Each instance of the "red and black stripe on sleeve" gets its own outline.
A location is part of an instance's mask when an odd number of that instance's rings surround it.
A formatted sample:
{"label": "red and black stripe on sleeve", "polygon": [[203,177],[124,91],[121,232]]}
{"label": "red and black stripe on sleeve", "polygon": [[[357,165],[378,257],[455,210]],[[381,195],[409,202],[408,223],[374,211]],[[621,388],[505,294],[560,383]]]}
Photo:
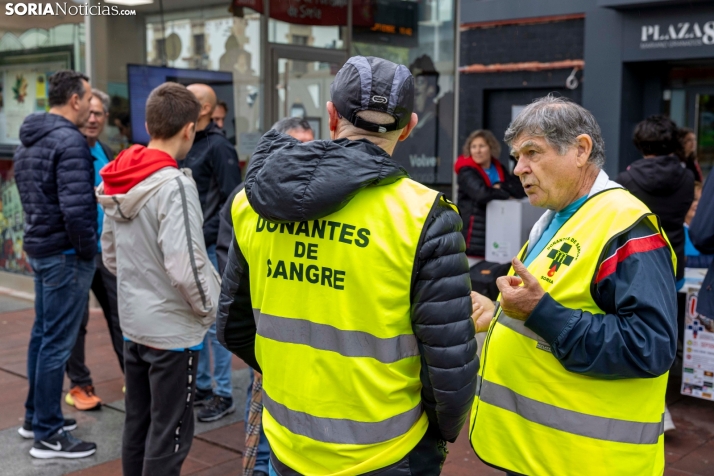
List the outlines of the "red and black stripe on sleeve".
{"label": "red and black stripe on sleeve", "polygon": [[[628,232],[627,240],[613,251],[600,265],[595,278],[595,284],[599,283],[604,279],[613,274],[617,269],[618,265],[634,254],[640,253],[644,253],[663,248],[668,246],[666,241],[660,233],[656,232],[645,236],[630,236],[633,234]],[[643,227],[634,227],[634,231]],[[648,231],[651,231],[648,226]]]}

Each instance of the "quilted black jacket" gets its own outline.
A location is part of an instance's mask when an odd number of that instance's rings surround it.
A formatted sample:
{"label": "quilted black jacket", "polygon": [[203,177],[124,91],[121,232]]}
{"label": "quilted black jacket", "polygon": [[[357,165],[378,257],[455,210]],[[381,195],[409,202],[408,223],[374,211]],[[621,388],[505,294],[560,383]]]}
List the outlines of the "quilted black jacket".
{"label": "quilted black jacket", "polygon": [[91,260],[97,252],[97,206],[94,191],[95,174],[92,157],[85,138],[73,123],[59,115],[47,113],[36,113],[27,117],[21,126],[20,137],[22,144],[17,148],[14,158],[14,173],[25,216],[24,249],[30,257],[39,258],[55,255],[74,249],[79,258]]}
{"label": "quilted black jacket", "polygon": [[[476,376],[479,364],[476,355],[477,346],[471,312],[469,271],[459,215],[440,199],[434,206],[422,232],[422,241],[417,253],[412,288],[412,324],[421,352],[422,401],[432,426],[437,427],[445,440],[454,441],[463,426],[475,394]],[[303,144],[285,135],[270,130],[262,139],[252,158],[245,185],[251,205],[258,214],[273,221],[296,221],[317,219],[335,212],[344,207],[363,187],[385,185],[406,177],[406,173],[380,148],[365,140],[316,141]],[[223,279],[217,325],[217,333],[221,343],[255,369],[260,371],[254,352],[256,328],[251,306],[248,279],[248,265],[240,250],[240,244],[233,238]],[[363,294],[369,298],[368,288]]]}

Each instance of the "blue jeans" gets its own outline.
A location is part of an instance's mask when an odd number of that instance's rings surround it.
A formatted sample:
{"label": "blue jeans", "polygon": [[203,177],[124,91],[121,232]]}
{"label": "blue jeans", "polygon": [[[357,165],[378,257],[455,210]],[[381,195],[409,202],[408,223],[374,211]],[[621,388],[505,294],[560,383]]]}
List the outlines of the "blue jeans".
{"label": "blue jeans", "polygon": [[[213,393],[218,396],[226,398],[232,397],[231,369],[232,354],[218,342],[216,334],[216,326],[214,322],[209,329],[204,338],[203,347],[199,352],[196,385],[198,389],[205,390],[210,390],[212,387],[212,380],[215,381],[215,388],[213,388]],[[208,256],[215,268],[218,269],[216,254],[215,250],[216,244],[207,247]],[[213,375],[211,375],[211,360],[213,368]]]}
{"label": "blue jeans", "polygon": [[[260,438],[258,447],[258,451],[254,468],[254,472],[259,471],[269,474],[275,474],[275,472],[270,472],[271,467],[270,464],[270,447],[262,425],[261,424],[260,433]],[[245,409],[245,416],[244,421],[246,424],[246,432],[247,430],[247,424],[249,417],[250,403],[254,378],[254,370],[251,368],[249,373],[250,377],[250,383],[247,390],[247,397]]]}
{"label": "blue jeans", "polygon": [[88,296],[96,265],[93,260],[85,261],[74,255],[61,254],[45,258],[30,259],[35,281],[35,308],[36,314],[28,350],[28,379],[30,388],[25,405],[26,410],[25,419],[32,422],[36,441],[47,439],[61,428],[64,420],[61,409],[62,388],[66,364],[73,348],[88,304]]}

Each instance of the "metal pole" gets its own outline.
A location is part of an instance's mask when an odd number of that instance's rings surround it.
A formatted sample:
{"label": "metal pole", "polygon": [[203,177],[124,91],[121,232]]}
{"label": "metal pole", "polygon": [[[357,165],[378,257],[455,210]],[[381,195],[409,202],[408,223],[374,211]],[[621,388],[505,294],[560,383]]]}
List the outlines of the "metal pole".
{"label": "metal pole", "polygon": [[[461,41],[460,40],[460,0],[454,0],[454,6],[455,10],[454,15],[454,70],[454,98],[455,102],[454,109],[454,117],[453,144],[452,159],[455,163],[458,156],[459,144],[459,116],[460,94],[460,75],[459,66]],[[457,175],[452,172],[452,201],[457,202],[458,192],[458,184]]]}
{"label": "metal pole", "polygon": [[[95,71],[93,70],[94,66],[93,58],[92,57],[94,52],[93,47],[94,42],[92,36],[93,33],[91,16],[87,14],[84,19],[85,33],[84,37],[85,59],[85,73],[90,77],[90,81],[96,85]],[[77,62],[76,69],[79,70],[79,56],[77,56]],[[91,1],[87,2],[88,7],[91,6]]]}
{"label": "metal pole", "polygon": [[272,73],[272,56],[270,52],[268,39],[269,35],[268,28],[269,28],[270,0],[263,0],[263,13],[260,20],[261,24],[260,37],[261,77],[262,87],[260,92],[262,109],[261,114],[261,131],[266,131],[269,126],[270,116],[272,116],[272,105],[274,92],[274,79]]}
{"label": "metal pole", "polygon": [[438,63],[440,59],[439,50],[439,35],[440,31],[439,12],[439,2],[445,0],[433,0],[432,3],[433,8],[432,11],[432,19],[434,30],[434,62]]}
{"label": "metal pole", "polygon": [[161,63],[163,67],[167,66],[167,50],[166,33],[164,17],[164,13],[163,0],[159,0],[160,14],[162,32],[163,44],[164,46],[160,52],[161,54]]}

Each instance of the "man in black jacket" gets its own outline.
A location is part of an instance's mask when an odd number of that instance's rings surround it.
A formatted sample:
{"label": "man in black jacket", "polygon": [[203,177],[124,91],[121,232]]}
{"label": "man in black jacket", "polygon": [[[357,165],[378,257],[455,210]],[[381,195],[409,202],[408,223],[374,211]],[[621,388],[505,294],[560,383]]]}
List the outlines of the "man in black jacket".
{"label": "man in black jacket", "polygon": [[[379,411],[366,403],[380,397],[385,407],[403,399],[410,385],[381,398],[380,375],[343,369],[356,381],[350,383],[336,374],[319,381],[312,369],[305,369],[300,362],[286,361],[282,355],[261,353],[261,364],[276,370],[264,374],[263,398],[269,416],[263,419],[272,448],[271,465],[282,476],[293,475],[311,465],[332,469],[358,467],[362,473],[378,469],[383,475],[438,474],[446,456],[444,440],[453,442],[460,432],[474,396],[478,366],[471,310],[470,285],[461,220],[456,210],[437,193],[426,210],[412,211],[425,214],[408,279],[401,279],[404,269],[389,269],[391,261],[370,264],[365,263],[361,271],[371,284],[368,288],[349,288],[351,281],[344,285],[346,300],[363,302],[364,309],[390,305],[375,299],[375,293],[383,293],[383,285],[405,290],[407,326],[414,332],[397,338],[416,339],[413,356],[419,356],[421,386],[417,418],[423,418],[422,409],[426,414],[426,428],[402,420],[412,418],[412,410],[385,421],[366,423],[349,415]],[[378,58],[352,57],[333,81],[328,109],[332,140],[303,143],[274,131],[266,133],[253,155],[245,183],[245,193],[252,209],[272,227],[276,222],[289,224],[326,221],[343,209],[348,210],[353,200],[376,189],[388,194],[393,184],[419,188],[390,157],[398,141],[406,138],[418,121],[413,109],[413,78],[406,68]],[[253,316],[262,303],[253,301],[259,280],[263,279],[265,262],[255,262],[247,244],[234,238],[224,274],[218,320],[218,339],[256,370],[261,371],[256,355],[256,332],[260,349],[272,329],[261,324],[275,317],[260,314],[260,325]],[[361,365],[349,357],[358,356],[383,340],[365,332],[344,332],[330,325],[312,323],[305,306],[330,307],[328,293],[323,300],[308,297],[317,288],[302,288],[308,295],[299,292],[263,297],[278,300],[303,319],[287,319],[286,323],[306,325],[309,332],[294,334],[290,339],[306,340],[299,348],[311,355],[318,355],[328,364],[343,358],[347,366]],[[322,389],[326,395],[341,394],[335,401],[326,396],[324,405],[310,405],[309,413],[292,410],[289,405],[274,402],[273,388],[293,373],[310,378],[313,391]],[[380,223],[372,218],[378,210],[393,206],[395,221],[406,204],[376,201],[362,220],[374,230],[369,246],[389,255],[411,239],[398,233],[382,236],[394,224],[391,219]],[[419,428],[419,440],[379,458],[385,465],[373,469],[374,462],[359,461],[362,444],[382,446],[388,441],[402,441],[403,431]],[[346,447],[343,462],[327,461],[319,449],[340,441],[360,442]],[[366,312],[362,320],[375,323],[395,318],[392,307],[376,313]],[[306,435],[290,451],[272,432]],[[339,249],[347,260],[360,260],[360,244]],[[347,399],[353,404],[335,419],[316,416],[344,406]],[[334,329],[336,342],[324,342],[315,338],[327,327]],[[342,317],[330,312],[318,318],[338,325]],[[289,236],[275,233],[276,241],[276,246],[288,246]],[[351,390],[355,386],[365,389],[375,386],[379,389],[360,394]],[[338,232],[344,243],[352,243],[351,235]],[[411,372],[405,367],[399,378],[406,378]],[[301,400],[303,394],[295,394],[295,403]],[[246,199],[240,193],[235,203]],[[342,309],[348,315],[356,308]],[[321,422],[330,427],[323,432]],[[303,466],[294,468],[298,459]],[[270,362],[282,362],[277,368]]]}
{"label": "man in black jacket", "polygon": [[633,163],[617,177],[616,182],[622,185],[643,202],[658,216],[677,257],[677,269],[678,290],[683,283],[685,258],[684,253],[684,220],[694,198],[694,177],[691,171],[684,168],[676,154],[680,150],[679,133],[676,124],[663,115],[654,115],[637,124],[634,134],[633,141],[644,158]]}
{"label": "man in black jacket", "polygon": [[[209,258],[217,270],[216,246],[220,219],[220,210],[232,192],[241,183],[241,175],[236,151],[219,128],[211,119],[218,100],[212,88],[204,84],[192,84],[187,87],[196,97],[201,105],[201,110],[196,126],[196,134],[193,146],[186,157],[179,165],[191,169],[193,178],[196,183],[203,214],[203,233]],[[205,406],[197,415],[198,421],[215,421],[235,411],[232,395],[231,372],[231,354],[217,342],[214,323],[207,333],[199,360],[194,405]]]}
{"label": "man in black jacket", "polygon": [[21,144],[15,154],[15,176],[25,216],[24,249],[29,256],[35,279],[35,318],[28,351],[28,378],[30,387],[26,403],[25,423],[18,432],[24,437],[36,439],[29,453],[35,458],[80,458],[94,454],[97,445],[79,440],[67,431],[76,428],[76,421],[63,419],[60,405],[65,366],[75,342],[88,301],[88,294],[95,269],[94,258],[97,252],[97,207],[94,192],[94,170],[89,148],[79,129],[88,119],[92,92],[86,76],[78,72],[63,70],[49,77],[49,113],[36,113],[27,117],[20,129]]}

